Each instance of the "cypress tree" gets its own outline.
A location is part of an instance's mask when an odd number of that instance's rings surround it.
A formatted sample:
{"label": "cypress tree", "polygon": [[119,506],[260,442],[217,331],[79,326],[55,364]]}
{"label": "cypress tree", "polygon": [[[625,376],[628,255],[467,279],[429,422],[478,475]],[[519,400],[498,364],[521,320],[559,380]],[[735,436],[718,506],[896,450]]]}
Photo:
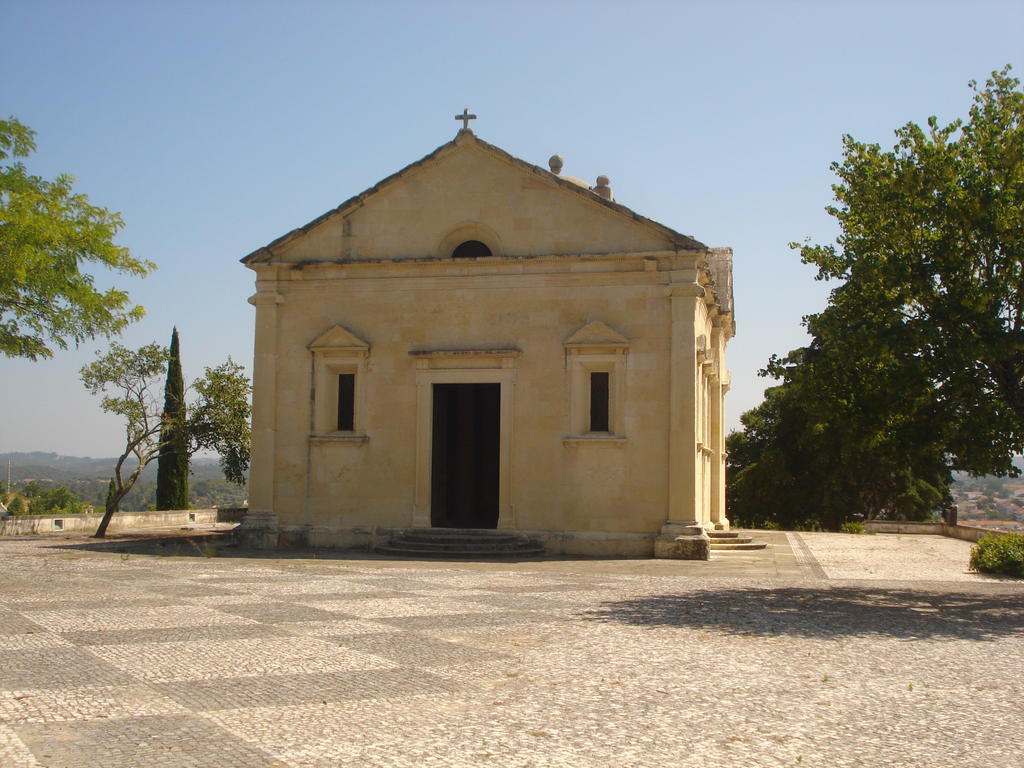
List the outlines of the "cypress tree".
{"label": "cypress tree", "polygon": [[156,500],[156,509],[161,510],[187,509],[189,505],[188,474],[189,469],[188,442],[186,428],[186,408],[184,398],[184,385],[180,361],[178,333],[175,326],[172,333],[165,388],[165,399],[158,462]]}
{"label": "cypress tree", "polygon": [[[104,507],[105,511],[111,505],[111,500],[114,496],[116,492],[116,487],[115,482],[112,477],[109,482],[108,487],[107,495]],[[116,506],[114,511],[117,511]]]}

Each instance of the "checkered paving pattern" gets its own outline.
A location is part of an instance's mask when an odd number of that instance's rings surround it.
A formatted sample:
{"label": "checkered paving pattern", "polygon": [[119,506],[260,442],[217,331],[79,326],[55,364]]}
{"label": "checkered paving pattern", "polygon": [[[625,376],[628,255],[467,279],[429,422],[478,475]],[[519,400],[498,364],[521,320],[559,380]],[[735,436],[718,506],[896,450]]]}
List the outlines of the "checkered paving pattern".
{"label": "checkered paving pattern", "polygon": [[1024,586],[1012,583],[955,585],[828,581],[808,566],[797,580],[704,575],[691,564],[654,571],[589,563],[460,564],[252,557],[164,557],[99,551],[42,538],[0,540],[0,765],[13,768],[337,768],[611,766],[1023,766],[1019,745],[1024,735]]}

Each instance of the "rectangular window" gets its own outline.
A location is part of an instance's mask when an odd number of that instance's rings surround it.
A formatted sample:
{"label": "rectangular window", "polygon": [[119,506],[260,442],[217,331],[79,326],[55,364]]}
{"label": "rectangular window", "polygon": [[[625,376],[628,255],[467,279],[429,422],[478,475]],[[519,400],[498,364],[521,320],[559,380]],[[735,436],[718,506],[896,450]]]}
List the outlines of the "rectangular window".
{"label": "rectangular window", "polygon": [[355,374],[351,373],[338,374],[338,408],[337,431],[354,431],[355,380]]}
{"label": "rectangular window", "polygon": [[591,432],[609,432],[609,372],[590,372],[590,411],[589,428]]}

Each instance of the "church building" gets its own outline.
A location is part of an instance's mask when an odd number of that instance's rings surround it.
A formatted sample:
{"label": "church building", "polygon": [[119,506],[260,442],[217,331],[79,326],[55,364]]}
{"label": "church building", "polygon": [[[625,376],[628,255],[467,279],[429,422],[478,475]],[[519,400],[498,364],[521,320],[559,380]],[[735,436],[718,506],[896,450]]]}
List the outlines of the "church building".
{"label": "church building", "polygon": [[258,546],[377,547],[414,528],[492,529],[518,533],[542,544],[547,553],[707,558],[709,530],[728,529],[724,489],[724,398],[729,382],[724,351],[734,333],[731,249],[708,247],[615,202],[606,176],[592,186],[561,173],[562,159],[554,155],[547,170],[515,157],[473,134],[466,111],[455,139],[314,220],[246,256],[242,262],[256,274],[253,426],[249,510],[239,534]]}

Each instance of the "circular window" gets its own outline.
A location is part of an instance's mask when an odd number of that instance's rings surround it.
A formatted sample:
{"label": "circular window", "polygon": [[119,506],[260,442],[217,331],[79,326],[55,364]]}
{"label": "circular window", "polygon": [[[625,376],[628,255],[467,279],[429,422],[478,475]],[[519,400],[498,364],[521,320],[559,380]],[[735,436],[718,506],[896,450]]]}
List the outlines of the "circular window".
{"label": "circular window", "polygon": [[468,240],[457,246],[452,253],[452,258],[475,258],[488,257],[492,255],[490,248],[482,242],[477,240]]}

